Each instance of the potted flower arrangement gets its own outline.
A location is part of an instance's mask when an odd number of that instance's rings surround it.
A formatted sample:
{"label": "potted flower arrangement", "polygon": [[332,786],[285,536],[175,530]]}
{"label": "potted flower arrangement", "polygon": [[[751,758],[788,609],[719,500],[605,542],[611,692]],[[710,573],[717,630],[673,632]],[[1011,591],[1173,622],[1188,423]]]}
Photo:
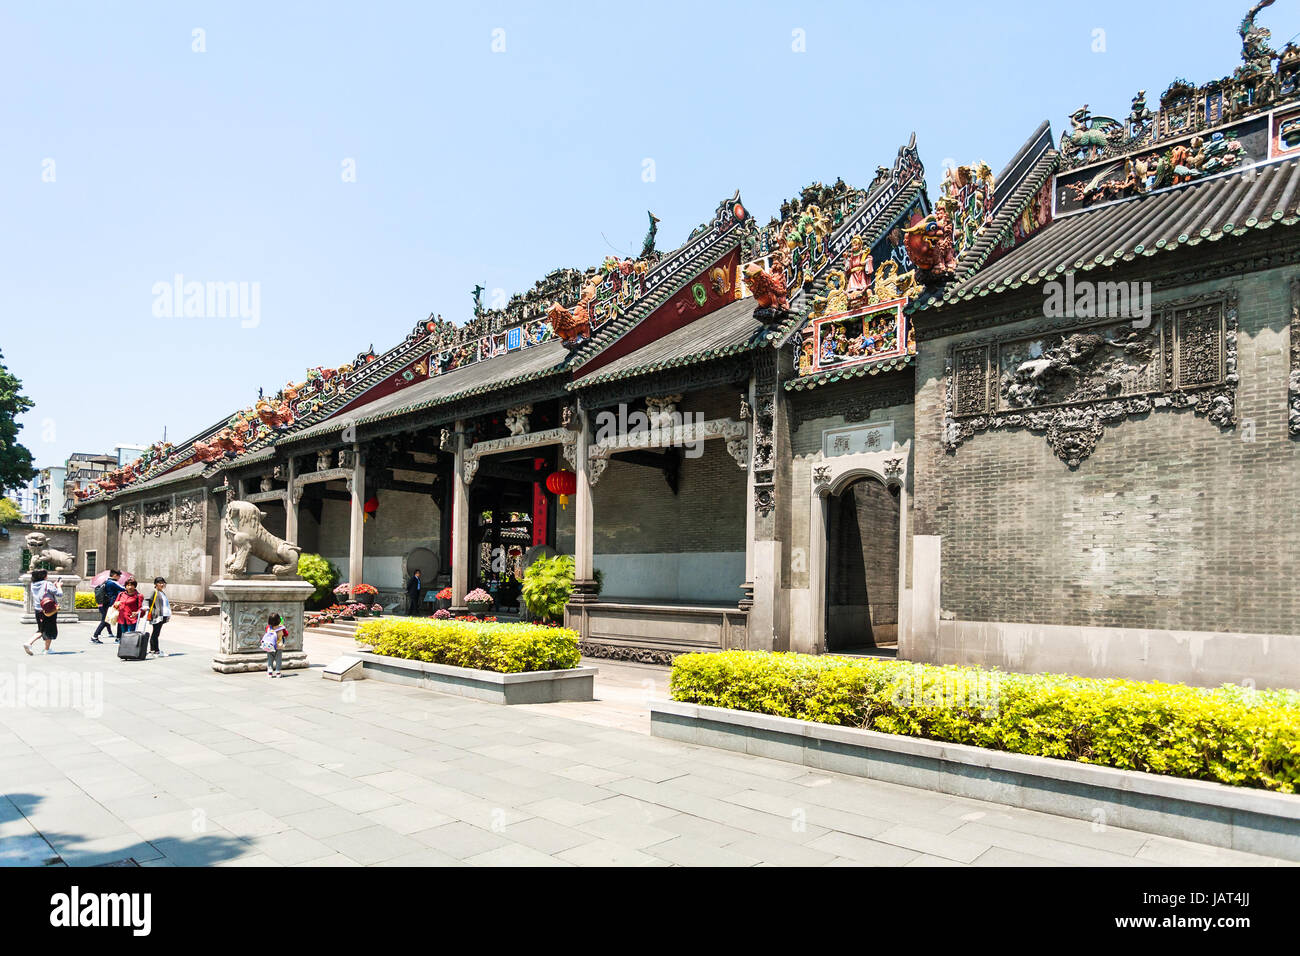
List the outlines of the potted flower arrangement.
{"label": "potted flower arrangement", "polygon": [[482,617],[492,606],[493,601],[489,592],[477,587],[466,595],[466,605],[471,614]]}
{"label": "potted flower arrangement", "polygon": [[446,609],[450,609],[452,597],[452,588],[448,586],[438,591],[435,597],[435,604],[437,609],[441,610]]}
{"label": "potted flower arrangement", "polygon": [[432,616],[434,619],[441,620],[448,620],[452,618],[451,612],[445,608],[438,608]]}

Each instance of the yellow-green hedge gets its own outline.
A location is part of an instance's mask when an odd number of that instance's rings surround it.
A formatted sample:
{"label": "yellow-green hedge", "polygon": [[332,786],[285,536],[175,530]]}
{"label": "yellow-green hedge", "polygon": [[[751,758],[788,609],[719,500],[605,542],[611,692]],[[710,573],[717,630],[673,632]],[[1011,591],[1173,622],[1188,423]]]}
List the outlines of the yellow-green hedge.
{"label": "yellow-green hedge", "polygon": [[[97,607],[93,592],[75,592],[75,607],[79,609],[93,609]],[[0,599],[19,601],[24,601],[22,586],[0,586]]]}
{"label": "yellow-green hedge", "polygon": [[669,689],[675,700],[984,747],[992,749],[1292,793],[1300,786],[1300,693],[1286,690],[1256,691],[1232,685],[1210,690],[1156,682],[1009,673],[974,668],[782,653],[729,651],[679,656],[674,660]]}
{"label": "yellow-green hedge", "polygon": [[355,638],[359,644],[372,646],[375,654],[506,673],[574,668],[579,665],[578,635],[574,630],[523,623],[505,623],[382,618],[362,620],[358,623]]}

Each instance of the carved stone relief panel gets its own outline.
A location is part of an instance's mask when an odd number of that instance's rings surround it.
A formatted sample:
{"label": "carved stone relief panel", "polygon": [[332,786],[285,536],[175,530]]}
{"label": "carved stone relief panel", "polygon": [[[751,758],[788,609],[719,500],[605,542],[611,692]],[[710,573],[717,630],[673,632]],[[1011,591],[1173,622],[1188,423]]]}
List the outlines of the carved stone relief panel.
{"label": "carved stone relief panel", "polygon": [[172,525],[172,508],[170,499],[146,502],[143,507],[143,529],[145,533],[159,537],[171,531]]}
{"label": "carved stone relief panel", "polygon": [[202,492],[196,492],[176,495],[175,524],[177,530],[185,532],[202,522],[204,510],[204,496]]}
{"label": "carved stone relief panel", "polygon": [[996,428],[1023,428],[1044,433],[1051,449],[1073,469],[1094,451],[1106,425],[1162,407],[1190,407],[1224,429],[1236,424],[1237,324],[1235,293],[1168,303],[1148,322],[1130,320],[1048,325],[978,343],[955,346],[948,361],[944,445],[950,453],[977,433]]}

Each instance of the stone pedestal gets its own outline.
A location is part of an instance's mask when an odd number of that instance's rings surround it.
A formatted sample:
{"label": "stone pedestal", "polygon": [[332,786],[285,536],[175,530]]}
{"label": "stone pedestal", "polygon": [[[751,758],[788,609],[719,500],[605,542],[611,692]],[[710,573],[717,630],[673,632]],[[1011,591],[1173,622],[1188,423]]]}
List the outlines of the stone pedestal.
{"label": "stone pedestal", "polygon": [[23,613],[21,619],[21,623],[26,624],[35,624],[36,621],[34,605],[30,589],[31,579],[31,573],[25,573],[20,576],[19,580],[23,593]]}
{"label": "stone pedestal", "polygon": [[81,623],[77,613],[75,602],[77,589],[82,580],[81,576],[74,574],[51,575],[58,578],[58,583],[62,590],[58,620],[59,627]]}
{"label": "stone pedestal", "polygon": [[247,578],[219,580],[210,587],[220,600],[220,641],[218,654],[213,657],[212,668],[221,673],[236,673],[266,670],[266,652],[261,649],[260,642],[271,613],[278,613],[289,632],[282,652],[282,670],[303,669],[309,666],[303,647],[304,602],[314,591],[314,586],[298,577],[277,577],[273,575],[254,575]]}
{"label": "stone pedestal", "polygon": [[[83,578],[75,574],[57,574],[52,571],[48,577],[56,579],[63,592],[59,603],[58,626],[80,624],[75,605],[76,589]],[[35,609],[31,593],[31,572],[21,574],[19,579],[23,590],[24,607],[21,624],[36,624]]]}

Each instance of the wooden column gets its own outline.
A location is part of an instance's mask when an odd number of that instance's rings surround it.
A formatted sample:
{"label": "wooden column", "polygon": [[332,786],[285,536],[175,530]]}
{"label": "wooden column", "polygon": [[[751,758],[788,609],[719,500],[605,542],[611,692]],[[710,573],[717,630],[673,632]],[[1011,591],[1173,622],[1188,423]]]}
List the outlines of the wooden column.
{"label": "wooden column", "polygon": [[[353,474],[349,481],[351,496],[349,564],[349,584],[353,587],[363,582],[364,524],[365,465],[363,460],[360,445],[353,445]],[[354,592],[351,598],[357,598]]]}
{"label": "wooden column", "polygon": [[458,420],[455,424],[455,454],[452,478],[452,539],[451,546],[452,610],[457,613],[464,613],[469,573],[469,486],[464,477],[464,463],[466,446],[463,421]]}

